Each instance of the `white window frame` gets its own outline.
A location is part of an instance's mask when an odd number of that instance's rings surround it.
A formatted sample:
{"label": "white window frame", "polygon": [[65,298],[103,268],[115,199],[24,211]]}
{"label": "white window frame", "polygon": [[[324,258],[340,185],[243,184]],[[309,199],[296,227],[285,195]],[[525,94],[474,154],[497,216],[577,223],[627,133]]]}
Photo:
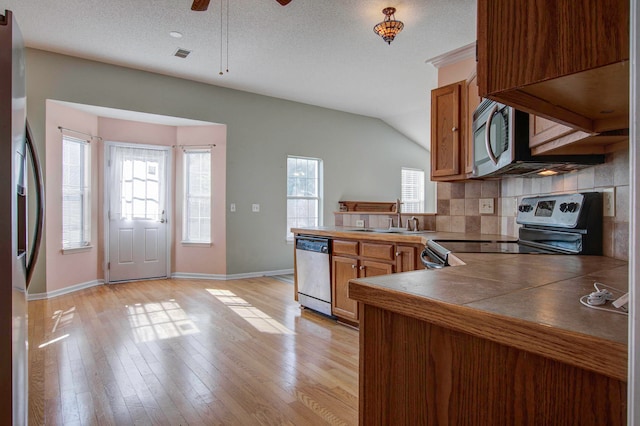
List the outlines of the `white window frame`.
{"label": "white window frame", "polygon": [[[212,150],[209,148],[205,149],[188,149],[183,151],[183,215],[182,243],[186,245],[210,245],[212,241],[212,213],[213,209],[212,202],[212,162],[211,160]],[[200,155],[205,154],[209,155],[209,191],[208,195],[198,194],[200,195],[194,195],[189,192],[190,182],[190,175],[189,162],[192,155]],[[190,222],[191,212],[189,207],[191,198],[208,199],[209,203],[209,235],[199,235],[199,238],[193,239],[189,238],[190,232]]]}
{"label": "white window frame", "polygon": [[[322,159],[292,155],[287,155],[286,174],[287,193],[286,200],[286,209],[287,213],[286,218],[286,241],[291,242],[293,241],[293,234],[290,229],[289,220],[291,216],[289,210],[289,200],[317,200],[317,211],[315,212],[317,220],[314,226],[322,226],[323,222],[323,163]],[[317,176],[314,178],[317,179],[317,195],[289,195],[288,188],[290,176],[289,175],[289,160],[293,159],[298,160],[315,161],[316,163]],[[307,216],[308,218],[313,216]]]}
{"label": "white window frame", "polygon": [[[425,210],[425,171],[421,169],[402,167],[401,172],[401,200],[403,204],[402,213],[423,213]],[[405,179],[405,175],[409,173],[414,174],[414,173],[422,175],[417,179],[418,183],[416,186]],[[415,192],[418,197],[417,199],[414,198],[408,199],[406,194],[410,192]],[[411,207],[415,204],[417,204],[417,208]]]}
{"label": "white window frame", "polygon": [[[61,241],[63,253],[77,251],[87,249],[91,247],[91,148],[89,142],[85,140],[63,135],[62,140],[62,182],[61,186],[62,196],[62,239]],[[65,223],[67,219],[65,216],[66,207],[65,209],[66,199],[70,196],[74,196],[79,198],[80,202],[80,223],[74,226],[74,232],[80,231],[80,239],[77,241],[69,241]],[[71,146],[68,144],[76,144],[81,147],[80,170],[78,174],[80,182],[67,182],[67,168],[69,167],[65,162],[65,149]]]}

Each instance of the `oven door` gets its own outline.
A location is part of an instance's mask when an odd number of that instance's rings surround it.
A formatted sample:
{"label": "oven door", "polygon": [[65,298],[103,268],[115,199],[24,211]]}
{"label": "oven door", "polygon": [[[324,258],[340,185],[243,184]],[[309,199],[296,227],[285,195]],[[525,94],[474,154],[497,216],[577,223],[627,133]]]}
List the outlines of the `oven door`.
{"label": "oven door", "polygon": [[473,176],[477,177],[490,175],[512,163],[514,158],[514,150],[511,141],[513,141],[513,109],[500,103],[490,101],[480,106],[478,116],[474,119],[473,128],[474,139],[473,144]]}

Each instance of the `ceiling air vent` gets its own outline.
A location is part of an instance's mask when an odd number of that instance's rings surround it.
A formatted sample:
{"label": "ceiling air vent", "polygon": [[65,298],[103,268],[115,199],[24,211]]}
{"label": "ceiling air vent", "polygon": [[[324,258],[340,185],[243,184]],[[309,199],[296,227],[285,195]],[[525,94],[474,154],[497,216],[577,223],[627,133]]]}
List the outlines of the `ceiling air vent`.
{"label": "ceiling air vent", "polygon": [[187,58],[187,57],[191,52],[191,51],[186,49],[180,48],[178,48],[176,52],[175,51],[174,56],[181,58]]}

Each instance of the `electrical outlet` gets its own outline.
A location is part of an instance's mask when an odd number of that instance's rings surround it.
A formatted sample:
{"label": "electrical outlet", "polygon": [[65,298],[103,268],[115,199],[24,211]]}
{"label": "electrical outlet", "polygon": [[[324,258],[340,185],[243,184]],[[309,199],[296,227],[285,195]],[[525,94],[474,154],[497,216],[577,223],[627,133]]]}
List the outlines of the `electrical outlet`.
{"label": "electrical outlet", "polygon": [[356,227],[362,227],[366,226],[364,224],[364,220],[360,219],[361,220],[356,220]]}
{"label": "electrical outlet", "polygon": [[236,212],[236,205],[235,203],[231,203],[230,206],[230,211],[232,212]]}
{"label": "electrical outlet", "polygon": [[259,212],[260,210],[260,205],[258,204],[252,204],[252,212]]}
{"label": "electrical outlet", "polygon": [[602,191],[603,201],[603,216],[607,217],[611,217],[615,216],[615,190],[612,186],[611,188],[607,188]]}
{"label": "electrical outlet", "polygon": [[484,198],[479,200],[479,213],[482,214],[494,214],[494,199],[492,198]]}

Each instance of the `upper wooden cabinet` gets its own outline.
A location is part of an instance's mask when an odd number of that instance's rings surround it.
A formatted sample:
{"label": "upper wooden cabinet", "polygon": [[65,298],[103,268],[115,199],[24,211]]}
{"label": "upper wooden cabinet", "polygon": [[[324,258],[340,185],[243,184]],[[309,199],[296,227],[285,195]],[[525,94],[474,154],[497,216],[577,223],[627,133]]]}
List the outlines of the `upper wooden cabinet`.
{"label": "upper wooden cabinet", "polygon": [[573,155],[604,154],[628,147],[628,131],[607,132],[607,134],[590,134],[534,115],[530,115],[529,122],[530,127],[529,146],[533,155]]}
{"label": "upper wooden cabinet", "polygon": [[478,0],[477,69],[480,96],[494,99],[522,110],[589,133],[628,128],[629,102],[629,0]]}
{"label": "upper wooden cabinet", "polygon": [[433,181],[453,180],[466,178],[465,166],[466,152],[465,124],[466,118],[466,109],[464,103],[466,96],[466,81],[462,81],[435,89],[431,93],[431,177]]}

